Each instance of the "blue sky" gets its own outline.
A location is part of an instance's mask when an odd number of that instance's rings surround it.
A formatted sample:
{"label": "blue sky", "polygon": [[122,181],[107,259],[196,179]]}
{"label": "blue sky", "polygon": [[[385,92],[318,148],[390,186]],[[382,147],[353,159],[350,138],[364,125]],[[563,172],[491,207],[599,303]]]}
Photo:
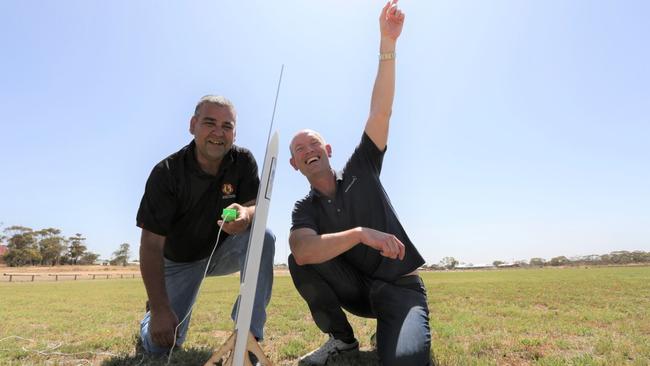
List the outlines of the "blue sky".
{"label": "blue sky", "polygon": [[[291,207],[308,189],[306,180],[288,165],[288,141],[296,130],[309,127],[320,131],[334,148],[333,165],[341,167],[359,139],[364,126],[377,65],[379,1],[205,1],[183,2],[135,1],[0,1],[0,223],[14,225],[61,228],[66,236],[83,233],[90,249],[106,258],[124,242],[130,243],[136,256],[140,238],[135,217],[146,179],[153,165],[192,140],[187,128],[195,103],[204,94],[224,94],[236,104],[239,113],[237,143],[252,150],[261,165],[280,67],[286,65],[275,123],[281,137],[280,161],[275,180],[269,225],[277,236],[276,263],[286,262]],[[650,25],[648,1],[401,1],[407,19],[398,47],[397,88],[388,149],[381,178],[407,231],[429,264],[450,255],[466,263],[606,253],[615,250],[650,250]]]}

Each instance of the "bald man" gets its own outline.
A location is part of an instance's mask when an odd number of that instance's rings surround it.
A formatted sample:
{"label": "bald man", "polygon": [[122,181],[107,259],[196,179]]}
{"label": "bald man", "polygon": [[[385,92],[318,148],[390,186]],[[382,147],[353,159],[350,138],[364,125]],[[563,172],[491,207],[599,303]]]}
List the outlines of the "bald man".
{"label": "bald man", "polygon": [[289,257],[289,269],[296,288],[308,305],[314,321],[319,329],[330,336],[322,346],[301,358],[301,364],[324,365],[336,354],[357,352],[359,344],[343,309],[358,316],[377,319],[376,341],[377,351],[383,365],[432,365],[430,353],[431,340],[426,290],[416,270],[425,262],[402,227],[379,178],[387,146],[388,130],[394,95],[395,75],[395,46],[404,22],[404,15],[397,5],[397,0],[391,0],[382,10],[380,17],[381,37],[378,72],[373,91],[370,112],[361,141],[341,172],[335,172],[330,165],[332,148],[317,131],[309,130],[298,131],[290,143],[291,156],[290,164],[307,178],[312,188],[306,197],[296,202],[292,215],[292,226],[289,240],[292,253]]}

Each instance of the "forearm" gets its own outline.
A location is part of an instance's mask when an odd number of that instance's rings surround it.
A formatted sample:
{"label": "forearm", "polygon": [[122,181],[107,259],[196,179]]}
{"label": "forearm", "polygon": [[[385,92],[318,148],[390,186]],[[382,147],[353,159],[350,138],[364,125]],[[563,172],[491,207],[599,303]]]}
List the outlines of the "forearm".
{"label": "forearm", "polygon": [[[370,110],[370,117],[375,116],[387,118],[391,116],[395,89],[395,59],[379,60],[378,70],[372,94]],[[380,44],[380,54],[395,53],[396,45],[396,40],[386,38],[382,38]]]}
{"label": "forearm", "polygon": [[170,304],[165,285],[163,246],[148,242],[146,238],[147,234],[143,233],[143,237],[140,248],[140,267],[143,280],[146,290],[152,311],[163,308],[169,308]]}
{"label": "forearm", "polygon": [[325,234],[319,235],[314,232],[306,234],[292,232],[289,239],[291,250],[298,265],[322,263],[336,257],[352,248],[361,242],[362,228],[358,227],[351,229],[335,233]]}
{"label": "forearm", "polygon": [[[365,131],[379,149],[383,150],[387,143],[390,115],[391,117],[395,88],[395,59],[379,60],[377,75],[373,89],[369,117],[365,129]],[[396,41],[388,38],[382,38],[380,45],[380,53],[384,54],[386,53],[395,52]]]}

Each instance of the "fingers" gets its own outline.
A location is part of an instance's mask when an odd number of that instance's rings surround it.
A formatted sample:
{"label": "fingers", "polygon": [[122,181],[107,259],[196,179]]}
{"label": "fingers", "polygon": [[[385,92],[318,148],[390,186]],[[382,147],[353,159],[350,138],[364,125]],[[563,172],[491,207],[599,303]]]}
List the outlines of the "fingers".
{"label": "fingers", "polygon": [[390,19],[396,17],[396,15],[398,11],[401,15],[401,9],[400,11],[397,4],[399,0],[391,0],[386,3],[381,12],[380,18],[383,19]]}
{"label": "fingers", "polygon": [[221,227],[223,231],[230,235],[236,234],[236,230],[237,226],[235,223],[235,221],[227,222],[224,223],[222,220],[217,221]]}
{"label": "fingers", "polygon": [[380,15],[380,19],[386,19],[389,9],[391,6],[391,1],[390,1],[386,3],[386,4],[383,8]]}
{"label": "fingers", "polygon": [[177,316],[169,309],[158,312],[152,311],[149,327],[152,342],[161,347],[172,347],[175,342],[175,331],[179,322]]}
{"label": "fingers", "polygon": [[405,247],[401,241],[395,237],[393,237],[394,241],[395,251],[395,257],[392,259],[396,259],[403,260],[405,253]]}
{"label": "fingers", "polygon": [[405,245],[394,235],[364,227],[362,229],[362,237],[361,242],[379,251],[381,255],[393,259],[403,260],[405,256]]}
{"label": "fingers", "polygon": [[222,219],[217,221],[218,225],[222,227],[222,230],[230,235],[237,234],[241,232],[245,231],[248,226],[249,220],[245,217],[238,217],[236,220],[224,223]]}
{"label": "fingers", "polygon": [[161,347],[173,347],[175,340],[174,338],[175,326],[174,327],[162,330],[156,332],[152,332],[151,336],[153,343]]}
{"label": "fingers", "polygon": [[405,253],[405,247],[402,242],[393,235],[388,235],[384,243],[383,249],[379,252],[384,256],[392,259],[396,259],[403,260]]}
{"label": "fingers", "polygon": [[387,12],[387,19],[400,22],[404,20],[405,16],[405,15],[402,10],[398,8],[396,2],[395,4],[391,6],[389,10]]}
{"label": "fingers", "polygon": [[158,334],[159,335],[152,334],[152,339],[154,343],[155,344],[161,347],[172,347],[174,343],[174,333],[173,331],[171,332],[166,332]]}

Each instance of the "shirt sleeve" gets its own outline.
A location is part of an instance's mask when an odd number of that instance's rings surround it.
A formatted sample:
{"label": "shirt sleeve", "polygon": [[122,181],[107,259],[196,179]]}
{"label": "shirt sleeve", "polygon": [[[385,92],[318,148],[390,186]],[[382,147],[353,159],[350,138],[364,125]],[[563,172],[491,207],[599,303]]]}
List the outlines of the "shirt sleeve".
{"label": "shirt sleeve", "polygon": [[387,146],[383,151],[379,149],[364,131],[360,142],[351,156],[347,166],[368,167],[372,173],[378,176],[380,175],[383,162],[383,158],[387,150]]}
{"label": "shirt sleeve", "polygon": [[319,229],[317,223],[315,210],[313,206],[310,198],[305,198],[300,200],[295,203],[294,208],[292,212],[292,225],[290,231],[293,231],[302,228],[307,228],[312,229],[319,234]]}
{"label": "shirt sleeve", "polygon": [[238,187],[239,191],[237,195],[238,197],[238,203],[242,204],[256,199],[260,183],[260,179],[258,175],[258,166],[251,152],[247,152],[244,157],[242,162],[244,165]]}
{"label": "shirt sleeve", "polygon": [[152,171],[147,181],[144,194],[141,201],[136,220],[137,226],[141,228],[162,236],[167,236],[170,230],[176,210],[176,193],[174,187],[173,179],[169,171],[163,163],[159,163]]}

